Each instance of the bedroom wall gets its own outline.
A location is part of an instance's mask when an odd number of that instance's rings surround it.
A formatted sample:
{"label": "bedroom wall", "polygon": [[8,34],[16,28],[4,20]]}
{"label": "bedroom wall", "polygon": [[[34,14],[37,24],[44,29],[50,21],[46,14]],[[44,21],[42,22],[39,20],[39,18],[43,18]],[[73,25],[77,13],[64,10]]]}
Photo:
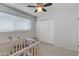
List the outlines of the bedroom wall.
{"label": "bedroom wall", "polygon": [[77,22],[78,18],[77,20],[79,14],[78,13],[79,9],[78,11],[79,5],[79,4],[71,3],[73,4],[69,3],[65,3],[61,4],[63,3],[57,4],[59,3],[55,4],[57,3],[53,4],[53,6],[49,13],[41,17],[41,19],[39,16],[38,20],[46,20],[44,19],[49,20],[51,17],[54,21],[54,44],[55,46],[64,48],[76,51],[78,51],[78,46],[77,48],[78,42],[78,26]]}
{"label": "bedroom wall", "polygon": [[21,17],[30,19],[32,22],[32,27],[31,31],[27,32],[28,31],[24,31],[12,32],[4,32],[0,33],[0,43],[1,43],[5,42],[9,40],[8,37],[9,36],[15,37],[14,38],[14,40],[17,36],[21,36],[22,38],[31,37],[35,37],[35,28],[36,22],[35,17],[32,16],[27,14],[24,14],[16,10],[11,9],[8,7],[1,4],[0,5],[0,12],[2,12],[10,14]]}
{"label": "bedroom wall", "polygon": [[61,47],[72,50],[77,51],[78,46],[77,48],[78,41],[78,37],[77,32],[78,34],[77,20],[77,11],[78,13],[77,8],[73,7],[73,8],[66,9],[62,8],[64,9],[60,9],[56,11],[54,9],[55,14],[54,12],[55,26],[55,46]]}

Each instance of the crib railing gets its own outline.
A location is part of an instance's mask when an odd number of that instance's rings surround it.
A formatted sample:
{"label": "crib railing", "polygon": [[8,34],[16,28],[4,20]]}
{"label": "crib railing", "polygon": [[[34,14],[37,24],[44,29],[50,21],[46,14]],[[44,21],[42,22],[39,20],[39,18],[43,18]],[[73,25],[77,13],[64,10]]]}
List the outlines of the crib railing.
{"label": "crib railing", "polygon": [[25,40],[21,39],[16,40],[9,43],[12,43],[10,45],[11,47],[10,54],[16,53],[18,51],[26,47],[25,44]]}
{"label": "crib railing", "polygon": [[[15,53],[14,50],[15,52],[15,48],[13,49],[13,53],[9,55],[12,56],[19,56],[24,55],[25,56],[30,55],[31,56],[35,56],[39,55],[39,44],[40,42],[39,41],[35,41],[35,42],[27,47],[23,47],[22,49],[18,50],[17,48]],[[16,43],[15,46],[17,46]]]}
{"label": "crib railing", "polygon": [[28,56],[28,55],[32,56],[36,56],[39,55],[39,43],[41,43],[37,40],[33,41],[33,43],[27,46],[26,41],[27,40],[22,39],[18,39],[13,41],[12,41],[1,44],[0,45],[0,55],[4,56],[2,55],[7,56],[19,56],[23,55]]}

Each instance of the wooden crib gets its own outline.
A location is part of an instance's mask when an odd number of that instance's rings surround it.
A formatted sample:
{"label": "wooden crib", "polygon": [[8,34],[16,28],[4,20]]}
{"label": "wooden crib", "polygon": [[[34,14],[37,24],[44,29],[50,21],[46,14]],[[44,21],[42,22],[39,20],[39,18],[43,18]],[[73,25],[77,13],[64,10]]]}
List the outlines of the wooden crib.
{"label": "wooden crib", "polygon": [[7,45],[6,49],[7,48],[6,52],[7,50],[7,55],[10,56],[38,56],[39,54],[39,43],[41,43],[37,40],[35,40],[31,43],[33,44],[27,45],[27,43],[25,39],[20,39],[18,36],[18,39],[13,41],[8,42],[4,45]]}

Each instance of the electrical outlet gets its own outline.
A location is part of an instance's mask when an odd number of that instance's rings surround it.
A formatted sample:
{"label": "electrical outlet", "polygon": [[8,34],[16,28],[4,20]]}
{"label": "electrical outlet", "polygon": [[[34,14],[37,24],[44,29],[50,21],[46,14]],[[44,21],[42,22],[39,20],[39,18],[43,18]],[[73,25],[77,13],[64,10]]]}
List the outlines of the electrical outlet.
{"label": "electrical outlet", "polygon": [[79,18],[77,18],[78,19],[79,21]]}
{"label": "electrical outlet", "polygon": [[79,45],[78,46],[79,48]]}

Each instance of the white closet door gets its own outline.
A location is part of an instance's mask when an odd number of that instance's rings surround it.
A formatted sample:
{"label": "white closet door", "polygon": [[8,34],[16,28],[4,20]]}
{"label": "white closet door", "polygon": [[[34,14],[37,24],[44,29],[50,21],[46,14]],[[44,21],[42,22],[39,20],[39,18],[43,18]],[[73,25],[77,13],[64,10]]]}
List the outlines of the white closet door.
{"label": "white closet door", "polygon": [[[78,47],[79,45],[79,20],[78,22]],[[78,48],[78,53],[79,51],[79,46]],[[78,55],[79,57],[79,52]]]}
{"label": "white closet door", "polygon": [[41,41],[48,42],[48,21],[38,21],[37,24],[37,36]]}
{"label": "white closet door", "polygon": [[44,42],[51,43],[53,44],[54,42],[54,21],[52,20],[46,20],[42,21],[38,21],[37,24],[37,28],[36,26],[37,30],[37,36],[40,40]]}
{"label": "white closet door", "polygon": [[49,42],[53,44],[54,44],[54,20],[49,20]]}
{"label": "white closet door", "polygon": [[79,44],[79,20],[78,22],[78,46]]}

